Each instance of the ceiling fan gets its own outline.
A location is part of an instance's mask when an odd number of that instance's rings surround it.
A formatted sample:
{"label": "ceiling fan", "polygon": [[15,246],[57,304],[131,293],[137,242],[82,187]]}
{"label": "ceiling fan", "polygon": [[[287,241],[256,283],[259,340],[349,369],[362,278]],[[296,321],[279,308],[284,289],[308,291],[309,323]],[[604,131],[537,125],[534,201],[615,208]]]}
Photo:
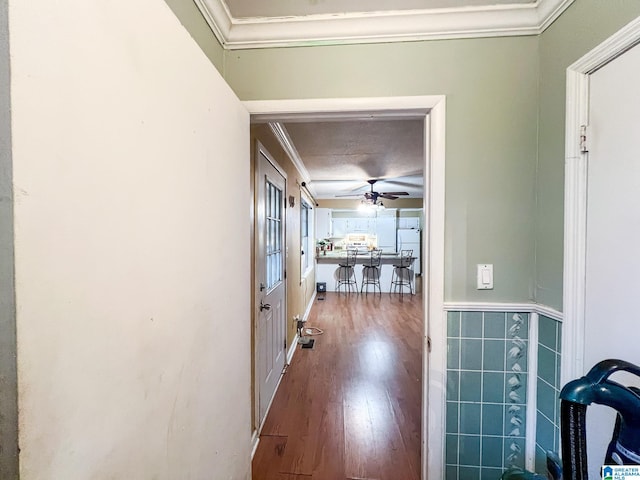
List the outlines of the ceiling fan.
{"label": "ceiling fan", "polygon": [[[371,179],[366,182],[370,184],[370,191],[364,192],[364,199],[374,205],[377,204],[379,198],[394,200],[400,196],[409,195],[409,192],[380,192],[374,191],[374,184],[379,180],[375,179]],[[336,197],[350,197],[363,195],[362,193],[357,193],[355,194],[348,194],[336,195]]]}

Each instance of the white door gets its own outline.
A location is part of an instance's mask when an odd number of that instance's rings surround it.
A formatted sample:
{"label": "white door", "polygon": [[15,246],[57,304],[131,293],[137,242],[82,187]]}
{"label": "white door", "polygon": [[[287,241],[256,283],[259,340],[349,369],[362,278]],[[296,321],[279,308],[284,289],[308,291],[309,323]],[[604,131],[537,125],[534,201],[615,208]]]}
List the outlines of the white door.
{"label": "white door", "polygon": [[256,290],[257,325],[256,344],[257,352],[256,377],[259,411],[258,425],[262,424],[276,389],[284,367],[286,354],[285,303],[285,208],[285,178],[268,158],[266,153],[261,146],[258,150],[257,202],[256,207],[257,217],[256,242],[257,246],[256,257],[256,276],[258,284]]}
{"label": "white door", "polygon": [[[640,294],[640,154],[640,88],[640,46],[636,46],[590,76],[589,147],[587,201],[585,339],[585,370],[589,370],[595,363],[607,358],[619,358],[640,365],[640,350],[638,346],[638,309],[636,300]],[[587,412],[587,439],[590,477],[599,478],[600,470],[614,423],[613,410],[593,405]],[[627,376],[623,383],[630,382]]]}

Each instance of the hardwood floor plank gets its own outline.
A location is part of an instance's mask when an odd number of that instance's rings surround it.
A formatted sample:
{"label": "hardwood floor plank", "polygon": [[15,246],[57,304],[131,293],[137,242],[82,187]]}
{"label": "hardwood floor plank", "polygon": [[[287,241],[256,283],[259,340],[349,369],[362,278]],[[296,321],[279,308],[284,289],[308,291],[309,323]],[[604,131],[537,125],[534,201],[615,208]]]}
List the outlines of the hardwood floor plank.
{"label": "hardwood floor plank", "polygon": [[378,479],[379,463],[370,410],[366,394],[367,384],[363,381],[353,381],[353,388],[345,392],[344,407],[344,437],[345,451],[344,455],[345,473],[349,477]]}
{"label": "hardwood floor plank", "polygon": [[294,479],[329,480],[418,480],[420,476],[423,305],[420,296],[378,295],[335,294],[327,293],[325,301],[315,301],[307,325],[321,328],[324,333],[315,337],[316,343],[313,349],[298,349],[282,380],[261,434],[261,438],[277,438],[259,444],[253,464],[253,480],[290,480]]}
{"label": "hardwood floor plank", "polygon": [[286,447],[287,437],[279,436],[261,436],[259,446],[254,457],[252,464],[252,480],[281,480],[279,476],[280,463]]}
{"label": "hardwood floor plank", "polygon": [[345,477],[344,464],[344,438],[340,435],[336,437],[336,432],[340,432],[344,431],[344,419],[341,403],[334,402],[330,402],[323,413],[318,440],[316,447],[314,468],[313,471],[313,478],[318,479],[341,479]]}

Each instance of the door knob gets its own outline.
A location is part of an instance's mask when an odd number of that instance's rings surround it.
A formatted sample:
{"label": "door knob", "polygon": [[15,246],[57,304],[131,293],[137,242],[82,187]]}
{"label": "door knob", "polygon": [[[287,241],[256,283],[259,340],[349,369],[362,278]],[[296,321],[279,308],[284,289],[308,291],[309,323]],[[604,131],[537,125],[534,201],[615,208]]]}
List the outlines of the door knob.
{"label": "door knob", "polygon": [[266,310],[270,310],[271,306],[270,304],[265,304],[261,299],[260,304],[260,311]]}

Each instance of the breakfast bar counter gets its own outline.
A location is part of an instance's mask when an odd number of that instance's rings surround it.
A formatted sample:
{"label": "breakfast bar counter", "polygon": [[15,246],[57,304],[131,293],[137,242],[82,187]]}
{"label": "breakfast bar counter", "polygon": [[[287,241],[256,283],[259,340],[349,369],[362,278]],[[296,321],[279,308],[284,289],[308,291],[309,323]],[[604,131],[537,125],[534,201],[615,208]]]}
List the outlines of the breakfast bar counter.
{"label": "breakfast bar counter", "polygon": [[[320,252],[316,257],[316,282],[325,282],[327,291],[331,292],[335,291],[336,275],[338,265],[346,260],[346,251],[335,250],[333,251]],[[401,256],[397,253],[383,253],[381,257],[380,276],[380,286],[382,292],[389,292],[393,270],[393,264],[398,264]],[[370,260],[370,253],[357,254],[354,270],[359,292],[362,285],[362,264]],[[373,286],[369,285],[369,292],[373,292]],[[343,285],[341,291],[346,291]]]}
{"label": "breakfast bar counter", "polygon": [[[334,250],[332,251],[327,251],[319,253],[316,257],[318,264],[337,264],[346,259],[346,250]],[[381,258],[382,263],[391,264],[399,259],[400,257],[399,253],[393,252],[387,253],[383,252]],[[357,265],[370,260],[370,253],[358,253],[357,258]]]}

